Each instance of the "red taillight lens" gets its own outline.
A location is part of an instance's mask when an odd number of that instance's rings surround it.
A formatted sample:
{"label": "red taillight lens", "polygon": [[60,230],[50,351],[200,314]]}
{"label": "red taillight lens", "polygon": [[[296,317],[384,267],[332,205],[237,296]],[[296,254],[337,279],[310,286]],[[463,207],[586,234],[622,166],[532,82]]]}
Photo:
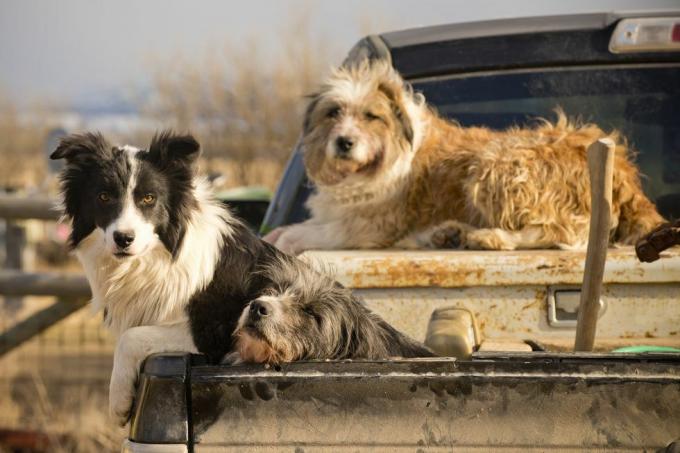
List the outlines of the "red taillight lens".
{"label": "red taillight lens", "polygon": [[622,19],[617,25],[611,38],[609,48],[612,53],[657,52],[680,52],[680,17],[674,17],[660,17],[630,18]]}
{"label": "red taillight lens", "polygon": [[672,30],[671,40],[674,42],[680,42],[680,23],[675,23]]}

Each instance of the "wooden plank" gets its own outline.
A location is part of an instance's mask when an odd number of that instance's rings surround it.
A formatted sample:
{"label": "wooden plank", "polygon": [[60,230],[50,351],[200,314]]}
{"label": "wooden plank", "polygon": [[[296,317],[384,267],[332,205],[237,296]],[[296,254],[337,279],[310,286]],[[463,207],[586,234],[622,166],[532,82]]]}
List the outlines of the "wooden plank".
{"label": "wooden plank", "polygon": [[[24,227],[10,220],[6,220],[5,249],[5,268],[18,271],[23,270],[23,251],[26,245],[26,233]],[[16,312],[22,307],[22,298],[19,296],[6,296],[5,299],[6,308],[11,312]]]}
{"label": "wooden plank", "polygon": [[601,291],[608,246],[611,223],[613,171],[615,143],[609,139],[600,139],[588,148],[587,155],[591,189],[591,215],[584,273],[578,315],[574,351],[591,351],[594,344]]}
{"label": "wooden plank", "polygon": [[0,218],[13,219],[29,219],[58,220],[61,216],[61,212],[57,207],[58,203],[55,199],[44,197],[25,197],[12,195],[0,194]]}
{"label": "wooden plank", "polygon": [[39,334],[49,327],[62,320],[88,303],[88,298],[76,298],[72,299],[62,298],[49,307],[34,314],[25,320],[17,324],[0,334],[0,356],[3,355]]}
{"label": "wooden plank", "polygon": [[39,273],[28,273],[10,270],[0,271],[0,294],[13,296],[22,295],[35,295],[54,296],[74,298],[90,298],[91,294],[89,285],[85,276],[77,274]]}

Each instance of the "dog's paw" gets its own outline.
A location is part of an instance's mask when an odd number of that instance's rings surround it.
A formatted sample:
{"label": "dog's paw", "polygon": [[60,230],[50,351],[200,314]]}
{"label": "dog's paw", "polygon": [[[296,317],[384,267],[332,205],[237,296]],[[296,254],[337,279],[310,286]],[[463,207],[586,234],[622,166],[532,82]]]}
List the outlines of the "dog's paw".
{"label": "dog's paw", "polygon": [[135,327],[124,332],[119,339],[115,350],[113,367],[109,389],[109,413],[119,426],[125,426],[130,416],[141,362],[148,354],[144,347],[144,334],[146,327]]}
{"label": "dog's paw", "polygon": [[115,381],[112,376],[109,394],[109,414],[111,418],[117,425],[122,427],[125,426],[130,418],[133,402],[133,394],[123,383]]}
{"label": "dog's paw", "polygon": [[241,355],[236,351],[227,354],[223,357],[220,363],[226,365],[240,365],[244,363],[245,363],[241,357]]}
{"label": "dog's paw", "polygon": [[464,246],[468,249],[479,250],[503,250],[508,251],[516,249],[516,245],[508,232],[497,228],[492,229],[479,229],[471,231],[467,233]]}
{"label": "dog's paw", "polygon": [[273,244],[277,248],[287,254],[296,255],[303,252],[308,248],[306,245],[306,230],[304,227],[297,225],[292,225],[292,226],[285,228],[278,236]]}
{"label": "dog's paw", "polygon": [[281,235],[284,233],[287,228],[285,227],[277,227],[262,237],[262,240],[269,243],[273,245],[276,245],[276,243]]}
{"label": "dog's paw", "polygon": [[467,234],[467,228],[458,222],[450,221],[437,226],[431,234],[430,239],[431,247],[439,249],[458,249],[462,248],[465,242]]}

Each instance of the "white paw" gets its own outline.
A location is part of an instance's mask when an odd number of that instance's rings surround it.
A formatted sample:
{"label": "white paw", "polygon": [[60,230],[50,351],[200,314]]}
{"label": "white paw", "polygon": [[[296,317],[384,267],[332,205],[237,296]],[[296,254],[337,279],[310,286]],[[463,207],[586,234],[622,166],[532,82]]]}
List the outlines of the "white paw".
{"label": "white paw", "polygon": [[309,248],[306,243],[306,235],[310,233],[306,230],[308,229],[298,225],[293,225],[286,228],[280,234],[274,243],[277,248],[285,253],[296,255],[308,249]]}
{"label": "white paw", "polygon": [[277,241],[281,235],[287,228],[288,227],[277,227],[262,237],[262,240],[269,243],[273,245],[275,245]]}
{"label": "white paw", "polygon": [[112,376],[109,392],[109,412],[110,416],[118,426],[124,426],[130,418],[133,400],[134,381],[131,387],[125,382],[116,379]]}
{"label": "white paw", "polygon": [[109,413],[119,426],[124,426],[130,417],[140,365],[146,355],[139,333],[142,333],[144,328],[137,327],[129,329],[123,333],[118,341],[114,355],[114,361],[109,390]]}

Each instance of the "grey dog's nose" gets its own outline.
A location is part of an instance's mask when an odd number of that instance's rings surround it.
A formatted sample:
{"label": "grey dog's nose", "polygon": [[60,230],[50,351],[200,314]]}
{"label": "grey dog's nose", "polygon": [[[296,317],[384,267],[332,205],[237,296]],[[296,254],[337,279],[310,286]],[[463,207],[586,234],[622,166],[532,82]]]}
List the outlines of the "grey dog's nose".
{"label": "grey dog's nose", "polygon": [[346,157],[351,149],[354,143],[351,139],[345,136],[341,136],[336,139],[336,146],[339,157]]}
{"label": "grey dog's nose", "polygon": [[270,315],[272,310],[270,305],[266,302],[261,300],[253,300],[250,305],[250,317],[253,319],[257,319],[266,317]]}
{"label": "grey dog's nose", "polygon": [[114,242],[122,249],[127,248],[134,240],[135,236],[133,232],[127,231],[114,231],[113,236]]}

